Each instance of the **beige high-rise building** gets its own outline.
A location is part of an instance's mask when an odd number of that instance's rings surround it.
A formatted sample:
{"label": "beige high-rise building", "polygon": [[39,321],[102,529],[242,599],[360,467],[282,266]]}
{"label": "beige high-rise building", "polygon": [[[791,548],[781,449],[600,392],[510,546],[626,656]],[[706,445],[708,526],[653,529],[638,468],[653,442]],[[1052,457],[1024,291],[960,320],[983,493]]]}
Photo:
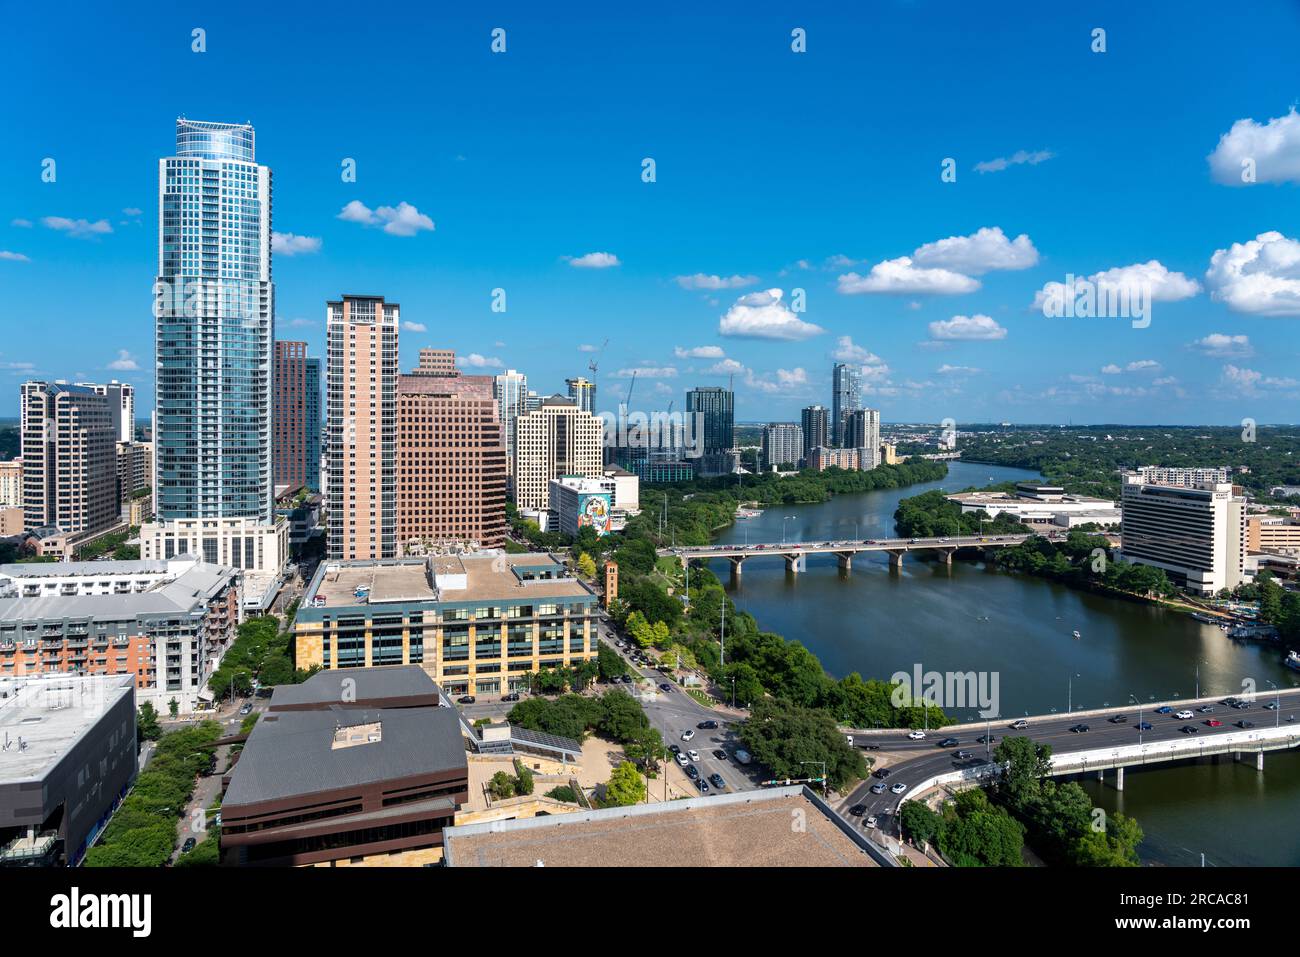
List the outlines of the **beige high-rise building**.
{"label": "beige high-rise building", "polygon": [[54,526],[71,535],[91,534],[110,528],[117,522],[120,510],[117,494],[116,438],[109,398],[86,386],[32,381],[21,386],[21,442],[23,467],[25,523],[29,529]]}
{"label": "beige high-rise building", "polygon": [[[420,554],[439,544],[472,542],[484,547],[502,547],[506,530],[505,507],[508,476],[500,413],[491,376],[439,376],[419,372],[400,376],[398,387],[398,428],[397,535],[399,550],[405,554]],[[448,353],[450,365],[454,370],[454,354]],[[426,351],[421,351],[422,366]]]}
{"label": "beige high-rise building", "polygon": [[574,400],[558,395],[543,399],[536,410],[518,416],[515,421],[514,464],[514,500],[519,509],[549,509],[549,482],[564,476],[600,477],[603,473],[603,423],[600,418],[582,410]]}
{"label": "beige high-rise building", "polygon": [[8,461],[0,461],[0,508],[21,508],[23,504],[23,464],[20,456]]}
{"label": "beige high-rise building", "polygon": [[460,375],[455,362],[455,354],[453,350],[442,350],[427,348],[419,350],[419,364],[410,374],[415,376],[456,377]]}
{"label": "beige high-rise building", "polygon": [[326,394],[328,457],[325,493],[328,516],[328,556],[334,559],[392,558],[397,555],[397,409],[399,304],[386,302],[381,296],[347,296],[327,304],[327,377]]}

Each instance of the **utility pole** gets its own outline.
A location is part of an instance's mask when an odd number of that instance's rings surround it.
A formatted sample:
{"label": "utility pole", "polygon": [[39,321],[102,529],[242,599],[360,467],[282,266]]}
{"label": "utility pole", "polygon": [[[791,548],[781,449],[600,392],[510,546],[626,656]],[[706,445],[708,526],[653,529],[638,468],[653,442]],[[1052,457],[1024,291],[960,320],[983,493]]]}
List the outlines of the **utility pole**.
{"label": "utility pole", "polygon": [[720,646],[720,667],[725,666],[725,617],[726,599],[724,593],[721,605]]}

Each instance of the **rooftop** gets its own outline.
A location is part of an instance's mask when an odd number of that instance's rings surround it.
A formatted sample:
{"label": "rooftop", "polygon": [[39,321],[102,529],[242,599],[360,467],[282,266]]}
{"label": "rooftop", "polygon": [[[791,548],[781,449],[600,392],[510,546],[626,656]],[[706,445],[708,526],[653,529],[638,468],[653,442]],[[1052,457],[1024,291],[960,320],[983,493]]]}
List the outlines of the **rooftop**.
{"label": "rooftop", "polygon": [[133,695],[134,679],[132,675],[77,675],[43,674],[16,678],[0,678],[0,782],[8,783],[43,777],[71,746],[125,695]]}
{"label": "rooftop", "polygon": [[[867,843],[806,788],[794,786],[543,817],[453,827],[444,832],[447,866],[588,866],[687,867],[792,866],[799,867],[878,866],[865,847]],[[797,818],[803,827],[791,826]]]}
{"label": "rooftop", "polygon": [[[457,711],[443,707],[348,710],[336,707],[322,710],[280,711],[265,714],[254,727],[235,766],[222,804],[225,809],[426,774],[466,768],[467,763]],[[335,746],[340,729],[364,729],[363,740],[344,747]]]}
{"label": "rooftop", "polygon": [[273,691],[269,710],[323,708],[333,705],[377,706],[392,707],[405,698],[424,703],[435,703],[443,697],[441,689],[419,665],[407,665],[321,671],[299,684],[279,685]]}
{"label": "rooftop", "polygon": [[392,560],[336,562],[323,563],[304,595],[300,616],[320,612],[310,604],[316,597],[324,598],[324,608],[419,602],[527,601],[536,599],[593,597],[593,593],[577,579],[570,577],[562,562],[545,553],[509,554],[493,551]]}
{"label": "rooftop", "polygon": [[0,621],[50,621],[68,619],[99,621],[119,621],[154,615],[189,615],[201,612],[201,607],[217,595],[237,570],[219,565],[199,563],[172,580],[160,581],[145,591],[126,594],[19,597],[0,600]]}

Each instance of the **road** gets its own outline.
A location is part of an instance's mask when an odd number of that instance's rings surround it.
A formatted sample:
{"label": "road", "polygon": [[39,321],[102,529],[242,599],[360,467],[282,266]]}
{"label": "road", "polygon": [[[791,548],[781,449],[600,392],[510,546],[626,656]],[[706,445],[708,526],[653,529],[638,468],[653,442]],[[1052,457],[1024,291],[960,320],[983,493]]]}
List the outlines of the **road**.
{"label": "road", "polygon": [[[1287,726],[1289,716],[1297,719],[1290,723],[1300,736],[1300,689],[1289,689],[1276,694],[1257,694],[1248,707],[1238,710],[1217,702],[1205,706],[1213,710],[1203,712],[1192,706],[1193,719],[1178,719],[1172,714],[1161,714],[1144,705],[1139,717],[1152,728],[1138,734],[1139,711],[1136,707],[1109,709],[1101,715],[1058,715],[1029,719],[1029,728],[1013,731],[1007,718],[988,723],[991,743],[976,740],[987,733],[983,726],[952,726],[928,733],[925,741],[910,741],[903,730],[852,735],[856,746],[869,749],[863,753],[891,772],[883,781],[873,776],[853,790],[837,807],[843,815],[856,805],[864,805],[862,815],[848,815],[850,821],[859,822],[874,814],[879,825],[896,833],[894,817],[898,805],[916,785],[934,776],[991,762],[992,751],[1005,736],[1028,736],[1041,743],[1050,744],[1054,754],[1100,749],[1122,745],[1143,744],[1187,739],[1210,740],[1216,735],[1242,731],[1237,722],[1250,721],[1257,728]],[[901,782],[908,787],[902,796],[893,793],[888,788]],[[958,745],[940,749],[938,741],[955,737]],[[882,794],[871,794],[870,787],[882,783],[887,787]],[[972,757],[957,761],[955,751],[972,751]],[[1090,730],[1080,733],[1070,732],[1071,727],[1085,724]],[[1180,730],[1187,725],[1198,729],[1194,736]],[[1221,728],[1207,725],[1210,720],[1222,721]],[[1122,723],[1109,720],[1119,714],[1126,718]]]}

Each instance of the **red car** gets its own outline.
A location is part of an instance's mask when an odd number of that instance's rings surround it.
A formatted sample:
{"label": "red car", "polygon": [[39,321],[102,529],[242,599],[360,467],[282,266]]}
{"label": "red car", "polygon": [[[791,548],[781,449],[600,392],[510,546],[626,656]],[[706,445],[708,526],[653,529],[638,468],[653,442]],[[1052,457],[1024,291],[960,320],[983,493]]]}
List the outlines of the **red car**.
{"label": "red car", "polygon": [[1222,726],[1222,722],[1216,719],[1209,719],[1204,722],[1207,726],[1216,728]]}

